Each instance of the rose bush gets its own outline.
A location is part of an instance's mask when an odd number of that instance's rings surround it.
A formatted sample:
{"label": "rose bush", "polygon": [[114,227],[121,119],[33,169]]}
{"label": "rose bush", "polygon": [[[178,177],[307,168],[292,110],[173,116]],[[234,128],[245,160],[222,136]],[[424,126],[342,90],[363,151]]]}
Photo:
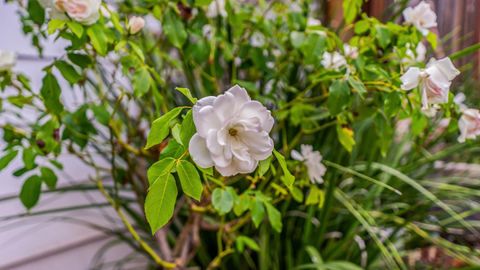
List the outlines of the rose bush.
{"label": "rose bush", "polygon": [[[457,99],[467,67],[455,66],[454,61],[475,51],[479,46],[469,47],[444,58],[434,55],[440,41],[430,28],[437,26],[436,15],[426,2],[403,10],[402,4],[394,6],[396,14],[403,14],[405,23],[383,22],[362,13],[362,0],[343,0],[343,25],[332,28],[317,1],[238,1],[218,0],[172,1],[120,1],[110,5],[94,0],[69,0],[47,1],[29,0],[21,9],[23,28],[42,55],[42,40],[50,36],[68,43],[65,53],[46,64],[40,89],[32,89],[27,75],[14,68],[15,54],[0,52],[0,87],[2,91],[2,115],[9,116],[2,125],[4,146],[0,160],[0,169],[7,168],[18,155],[23,165],[12,173],[24,181],[18,197],[33,214],[44,192],[77,192],[84,189],[98,189],[118,215],[126,230],[105,229],[135,249],[152,268],[183,269],[187,267],[237,269],[405,269],[413,267],[409,256],[419,249],[434,246],[465,265],[480,265],[476,220],[479,182],[457,171],[444,168],[440,164],[478,163],[480,120],[474,98]],[[71,186],[56,175],[64,168],[58,158],[61,154],[71,154],[92,169],[83,185]],[[69,90],[76,94],[75,104],[67,104],[64,97]],[[23,110],[35,111],[35,121],[26,121]],[[127,258],[118,258],[118,265],[128,268]],[[438,57],[425,64],[426,55]]]}

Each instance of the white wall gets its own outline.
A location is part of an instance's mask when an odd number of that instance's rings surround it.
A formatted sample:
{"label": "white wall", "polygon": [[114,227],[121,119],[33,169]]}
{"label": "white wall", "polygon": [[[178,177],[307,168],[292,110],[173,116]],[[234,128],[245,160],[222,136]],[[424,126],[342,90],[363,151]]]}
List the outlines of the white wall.
{"label": "white wall", "polygon": [[[38,270],[45,269],[51,270],[62,269],[74,270],[79,269],[90,269],[92,260],[101,247],[115,239],[100,232],[84,224],[72,223],[72,218],[107,228],[118,229],[123,228],[112,210],[107,207],[101,207],[30,217],[19,218],[15,216],[27,213],[18,199],[6,201],[0,201],[0,270],[9,269],[34,269]],[[21,55],[36,56],[36,51],[30,44],[30,39],[23,36],[15,4],[6,4],[2,1],[0,5],[0,50],[7,50],[14,51]],[[96,192],[80,192],[74,194],[70,193],[52,196],[42,195],[39,205],[33,209],[31,213],[65,207],[105,202],[102,196]],[[88,181],[88,176],[91,171],[72,156],[64,155],[60,158],[65,166],[64,173],[59,175],[58,186],[65,186],[72,183]],[[6,170],[0,172],[0,197],[18,194],[24,179],[11,176],[13,170],[20,168],[22,164],[18,157]],[[27,60],[21,56],[14,70],[22,71],[30,77],[34,89],[38,89],[43,76],[42,69],[50,60]],[[127,245],[121,244],[109,249],[107,259],[113,261],[127,257],[131,250]],[[45,45],[45,55],[49,57],[59,56],[65,43],[52,41]],[[144,263],[145,258],[139,257],[131,261],[129,268],[139,269]],[[0,123],[7,121],[7,117],[0,115]],[[71,96],[66,95],[67,102],[75,102]],[[4,148],[5,143],[0,141],[0,149]],[[112,269],[112,265],[103,269]]]}

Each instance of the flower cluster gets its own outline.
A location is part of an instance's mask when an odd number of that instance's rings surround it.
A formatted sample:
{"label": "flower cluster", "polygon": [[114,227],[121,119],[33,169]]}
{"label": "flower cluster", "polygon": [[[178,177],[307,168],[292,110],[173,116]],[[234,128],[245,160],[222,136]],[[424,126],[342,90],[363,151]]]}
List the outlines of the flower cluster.
{"label": "flower cluster", "polygon": [[323,183],[323,177],[326,171],[326,168],[321,162],[323,158],[319,151],[313,151],[313,147],[310,145],[305,145],[301,144],[301,153],[295,150],[292,150],[291,155],[293,159],[303,162],[307,168],[309,178],[312,183],[319,183],[319,184]]}

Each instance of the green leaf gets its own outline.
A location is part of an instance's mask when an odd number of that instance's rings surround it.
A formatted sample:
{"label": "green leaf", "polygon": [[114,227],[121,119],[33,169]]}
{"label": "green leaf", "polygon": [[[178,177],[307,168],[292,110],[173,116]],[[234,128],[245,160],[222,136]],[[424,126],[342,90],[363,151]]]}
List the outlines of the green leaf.
{"label": "green leaf", "polygon": [[45,19],[45,11],[44,9],[37,0],[29,0],[28,2],[27,9],[31,18],[33,22],[40,25],[44,23]]}
{"label": "green leaf", "polygon": [[363,0],[344,0],[343,2],[343,6],[344,18],[346,23],[352,23],[355,19],[361,10]]}
{"label": "green leaf", "polygon": [[175,140],[169,140],[168,144],[167,145],[160,154],[160,159],[163,159],[167,157],[171,157],[175,159],[179,159],[184,152],[185,152],[185,148]]}
{"label": "green leaf", "polygon": [[55,65],[62,75],[70,84],[74,84],[78,82],[82,77],[70,64],[65,61],[61,60],[55,61]]}
{"label": "green leaf", "polygon": [[170,220],[173,215],[174,210],[178,191],[177,190],[176,183],[173,175],[170,174],[166,177],[162,177],[153,183],[148,192],[145,202],[145,213],[147,220],[150,225],[153,234],[159,229],[165,225]]}
{"label": "green leaf", "polygon": [[33,169],[35,166],[35,159],[37,155],[34,149],[32,148],[25,148],[23,151],[22,159],[24,163],[25,168],[28,169]]}
{"label": "green leaf", "polygon": [[243,194],[237,197],[234,203],[234,208],[233,208],[235,215],[239,216],[245,212],[247,210],[248,210],[251,198],[248,194],[244,193]]}
{"label": "green leaf", "polygon": [[[426,37],[427,41],[429,42],[433,49],[434,51],[437,48],[438,38],[436,34],[432,32],[429,32]],[[454,60],[454,58],[451,59]],[[458,53],[457,51],[456,53]]]}
{"label": "green leaf", "polygon": [[69,60],[76,65],[84,69],[88,67],[93,63],[91,58],[87,55],[75,53],[68,53],[68,55],[67,55]]}
{"label": "green leaf", "polygon": [[252,217],[252,220],[255,226],[255,227],[259,228],[258,227],[263,220],[263,219],[265,215],[265,210],[263,202],[258,198],[256,198],[250,202],[250,206],[249,206]]}
{"label": "green leaf", "polygon": [[61,90],[59,85],[54,75],[48,72],[43,79],[40,94],[43,100],[45,106],[48,111],[55,114],[60,114],[63,110],[63,106],[60,101]]}
{"label": "green leaf", "polygon": [[383,26],[377,25],[376,28],[376,37],[378,41],[380,46],[385,49],[390,43],[391,41],[391,33],[389,29]]}
{"label": "green leaf", "polygon": [[39,199],[41,190],[41,182],[42,184],[40,177],[36,175],[32,175],[34,176],[29,177],[24,183],[20,192],[20,199],[23,204],[27,209],[31,209],[32,207],[36,205]]}
{"label": "green leaf", "polygon": [[360,34],[364,33],[368,31],[370,27],[370,23],[366,20],[361,20],[355,23],[355,25],[354,30],[356,34]]}
{"label": "green leaf", "polygon": [[181,93],[186,97],[187,97],[189,101],[193,104],[195,104],[197,102],[197,98],[194,98],[191,93],[189,89],[187,88],[176,87],[175,90],[179,91]]}
{"label": "green leaf", "polygon": [[185,116],[182,123],[180,133],[180,137],[181,143],[186,147],[184,148],[188,148],[191,137],[195,134],[196,130],[195,123],[194,125],[193,119],[193,115],[192,110],[189,110]]}
{"label": "green leaf", "polygon": [[166,179],[168,173],[169,175],[174,166],[176,160],[174,158],[168,157],[169,158],[162,159],[155,163],[151,166],[150,167],[147,172],[147,176],[149,183],[150,187],[151,186],[158,180],[160,176],[164,175]]}
{"label": "green leaf", "polygon": [[327,107],[331,115],[334,116],[340,113],[346,108],[350,101],[350,89],[347,82],[344,80],[335,80],[329,88],[329,94],[327,102]]}
{"label": "green leaf", "polygon": [[50,168],[46,167],[41,167],[40,170],[41,174],[41,178],[43,182],[47,185],[49,189],[54,189],[56,186],[57,181],[57,177],[54,172]]}
{"label": "green leaf", "polygon": [[4,157],[0,158],[0,171],[7,167],[10,162],[17,156],[18,152],[17,150],[13,150],[15,151],[11,151],[3,156]]}
{"label": "green leaf", "polygon": [[353,148],[354,144],[355,146],[354,134],[353,130],[346,127],[342,127],[341,125],[337,125],[337,129],[336,127],[337,132],[337,136],[340,142],[345,149],[349,152],[351,152]]}
{"label": "green leaf", "polygon": [[104,31],[100,25],[96,24],[88,28],[87,33],[95,50],[101,55],[104,56],[107,54],[107,37]]}
{"label": "green leaf", "polygon": [[145,94],[147,93],[150,88],[151,84],[151,77],[146,67],[142,67],[135,72],[133,85],[134,91],[136,97],[141,97]]}
{"label": "green leaf", "polygon": [[267,215],[271,225],[275,231],[277,231],[279,234],[282,230],[282,225],[281,214],[272,204],[265,202],[264,203],[267,211]]}
{"label": "green leaf", "polygon": [[232,210],[234,199],[232,195],[227,190],[219,188],[217,188],[213,191],[212,196],[212,204],[214,208],[220,215],[224,215]]}
{"label": "green leaf", "polygon": [[272,156],[271,156],[266,159],[259,162],[259,165],[257,170],[258,176],[262,177],[268,170],[270,167],[272,159]]}
{"label": "green leaf", "polygon": [[91,107],[91,111],[92,110],[95,117],[98,121],[100,123],[108,127],[110,119],[110,114],[106,108],[104,106],[100,105],[93,105],[92,103]]}
{"label": "green leaf", "polygon": [[138,45],[133,42],[129,42],[129,44],[131,48],[134,52],[140,59],[143,62],[145,62],[145,58],[144,54],[142,50]]}
{"label": "green leaf", "polygon": [[180,160],[177,164],[176,168],[182,188],[182,189],[185,194],[198,201],[200,201],[203,190],[203,187],[201,182],[200,177],[194,165],[186,160]]}
{"label": "green leaf", "polygon": [[72,21],[68,21],[67,24],[68,28],[79,38],[81,38],[83,34],[84,30],[83,26],[79,23]]}
{"label": "green leaf", "polygon": [[281,178],[285,185],[290,188],[293,184],[295,179],[288,169],[285,159],[285,157],[275,150],[273,150],[273,154],[274,154],[278,162],[284,173],[284,177]]}
{"label": "green leaf", "polygon": [[168,136],[170,127],[169,128],[170,123],[174,118],[178,116],[182,109],[183,108],[177,107],[158,118],[154,121],[152,123],[151,129],[148,135],[146,144],[145,149],[149,148],[160,143]]}
{"label": "green leaf", "polygon": [[67,21],[56,19],[51,19],[48,24],[48,26],[47,30],[48,34],[52,35],[55,31],[60,30],[65,26],[66,22]]}
{"label": "green leaf", "polygon": [[240,235],[242,236],[239,236],[235,239],[236,247],[238,251],[243,252],[245,247],[246,246],[255,251],[260,251],[260,247],[258,245],[255,241],[255,240],[246,236]]}
{"label": "green leaf", "polygon": [[307,197],[305,204],[308,205],[318,205],[319,208],[322,208],[323,206],[325,196],[324,195],[324,191],[318,188],[318,187],[314,185],[312,186],[311,186],[309,194]]}
{"label": "green leaf", "polygon": [[178,15],[171,10],[169,10],[164,16],[163,25],[162,23],[163,29],[168,40],[177,48],[181,48],[185,42],[187,38],[187,33],[185,29],[184,25]]}
{"label": "green leaf", "polygon": [[350,76],[347,81],[354,90],[363,97],[367,92],[367,90],[364,85],[362,81],[355,79],[354,78]]}

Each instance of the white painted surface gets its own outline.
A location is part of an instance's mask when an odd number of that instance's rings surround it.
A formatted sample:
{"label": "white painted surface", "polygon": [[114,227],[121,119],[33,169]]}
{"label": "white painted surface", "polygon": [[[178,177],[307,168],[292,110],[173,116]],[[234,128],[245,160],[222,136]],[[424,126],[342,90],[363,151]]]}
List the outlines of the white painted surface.
{"label": "white painted surface", "polygon": [[[111,242],[112,238],[88,226],[72,222],[72,218],[96,225],[114,229],[123,229],[114,212],[107,207],[101,207],[22,218],[5,218],[26,213],[25,209],[17,198],[6,202],[0,202],[0,270],[9,269],[41,269],[55,270],[66,269],[71,270],[90,269],[95,255],[106,243]],[[22,55],[36,55],[36,50],[30,44],[30,39],[23,36],[15,4],[6,4],[2,1],[0,5],[0,49],[14,51]],[[38,205],[31,212],[35,212],[94,203],[103,203],[104,199],[97,191],[50,196],[43,194]],[[72,183],[88,181],[89,168],[71,156],[65,155],[60,158],[64,166],[64,173],[59,175],[58,186],[65,186]],[[0,197],[19,194],[24,178],[16,178],[11,175],[12,171],[21,167],[21,162],[18,157],[6,170],[0,172],[1,185],[0,190]],[[24,60],[20,59],[14,69],[29,75],[34,89],[39,89],[43,75],[42,68],[50,60]],[[108,260],[113,261],[127,257],[131,250],[128,246],[122,244],[108,250]],[[44,55],[54,57],[60,55],[65,44],[59,41],[46,43]],[[141,269],[144,264],[145,258],[139,257],[130,264],[128,268]],[[72,96],[63,95],[67,102],[75,102]],[[0,115],[0,123],[6,122],[6,117]],[[111,269],[114,264],[107,264],[103,269]],[[4,148],[4,142],[0,142],[0,149]]]}

